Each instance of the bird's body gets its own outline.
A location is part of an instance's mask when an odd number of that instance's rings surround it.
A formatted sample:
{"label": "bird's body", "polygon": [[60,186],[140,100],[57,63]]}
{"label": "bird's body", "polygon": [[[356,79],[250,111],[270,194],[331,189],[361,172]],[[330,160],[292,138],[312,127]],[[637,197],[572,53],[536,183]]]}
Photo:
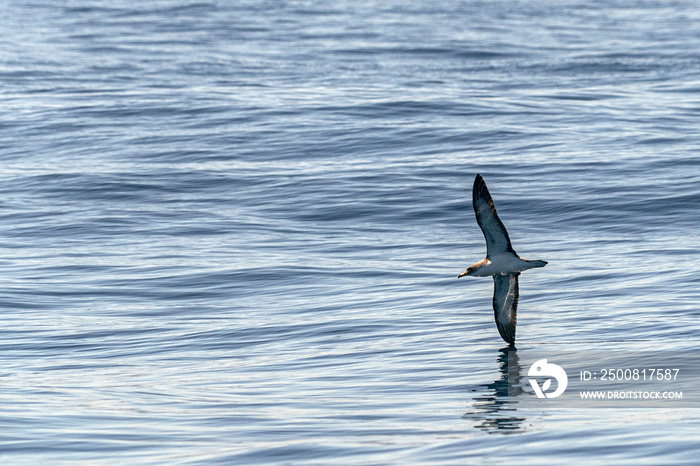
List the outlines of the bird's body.
{"label": "bird's body", "polygon": [[540,265],[537,263],[545,261],[533,261],[523,260],[515,254],[509,253],[506,254],[490,256],[471,266],[473,272],[467,275],[480,277],[491,276],[499,274],[510,274],[519,273],[525,270],[537,267],[541,267],[545,264]]}
{"label": "bird's body", "polygon": [[514,346],[517,317],[517,307],[519,295],[518,277],[520,273],[531,268],[544,267],[548,262],[540,260],[525,260],[520,258],[512,247],[507,231],[498,216],[491,196],[482,177],[477,173],[473,188],[473,206],[477,221],[484,235],[487,245],[487,255],[485,259],[468,267],[466,271],[458,276],[475,276],[479,277],[494,276],[494,290],[493,305],[495,318],[499,332],[503,339],[510,344]]}

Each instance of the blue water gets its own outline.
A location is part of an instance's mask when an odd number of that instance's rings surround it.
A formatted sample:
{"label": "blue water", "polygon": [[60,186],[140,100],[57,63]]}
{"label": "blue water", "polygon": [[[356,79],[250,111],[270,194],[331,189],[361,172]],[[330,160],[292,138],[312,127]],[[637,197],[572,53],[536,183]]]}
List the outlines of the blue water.
{"label": "blue water", "polygon": [[525,272],[521,278],[517,352],[664,350],[680,356],[699,350],[700,250],[700,10],[694,2],[654,1],[625,2],[221,1],[25,1],[6,3],[0,13],[0,455],[2,463],[88,463],[471,464],[675,464],[696,462],[700,451],[700,421],[695,411],[675,409],[526,410],[504,396],[505,352],[491,315],[492,280],[455,277],[484,255],[485,246],[471,209],[471,185],[476,173],[483,174],[516,249],[523,257],[550,261],[546,268]]}

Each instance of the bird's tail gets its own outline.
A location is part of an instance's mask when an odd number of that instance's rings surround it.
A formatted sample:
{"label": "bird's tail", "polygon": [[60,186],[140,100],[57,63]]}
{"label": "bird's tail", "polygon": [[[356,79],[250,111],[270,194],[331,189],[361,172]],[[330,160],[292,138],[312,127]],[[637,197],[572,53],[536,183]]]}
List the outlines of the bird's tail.
{"label": "bird's tail", "polygon": [[544,267],[548,263],[547,261],[539,260],[528,260],[527,262],[530,264],[532,268]]}

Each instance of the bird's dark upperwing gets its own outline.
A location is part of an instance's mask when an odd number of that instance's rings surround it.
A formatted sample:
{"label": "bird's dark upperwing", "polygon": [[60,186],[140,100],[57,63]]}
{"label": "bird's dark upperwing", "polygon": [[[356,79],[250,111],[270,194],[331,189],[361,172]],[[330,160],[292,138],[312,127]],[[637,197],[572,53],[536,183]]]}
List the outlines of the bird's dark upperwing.
{"label": "bird's dark upperwing", "polygon": [[477,221],[484,235],[487,245],[487,256],[495,255],[508,252],[515,254],[507,231],[497,214],[493,200],[481,175],[477,174],[473,186],[473,206]]}
{"label": "bird's dark upperwing", "polygon": [[505,275],[503,274],[497,274],[493,276],[494,280],[494,293],[493,302],[494,314],[498,330],[502,338],[510,344],[514,344],[515,338],[517,318],[517,307],[519,296],[519,292],[518,279],[519,273]]}

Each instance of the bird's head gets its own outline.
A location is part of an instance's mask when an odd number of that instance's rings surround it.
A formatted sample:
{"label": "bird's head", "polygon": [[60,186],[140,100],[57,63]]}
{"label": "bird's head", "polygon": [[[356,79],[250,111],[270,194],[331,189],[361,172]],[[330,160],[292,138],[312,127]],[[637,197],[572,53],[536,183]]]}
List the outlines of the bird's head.
{"label": "bird's head", "polygon": [[458,275],[458,279],[459,278],[466,276],[469,276],[473,271],[474,270],[473,267],[468,267],[465,272],[461,273],[463,274]]}

